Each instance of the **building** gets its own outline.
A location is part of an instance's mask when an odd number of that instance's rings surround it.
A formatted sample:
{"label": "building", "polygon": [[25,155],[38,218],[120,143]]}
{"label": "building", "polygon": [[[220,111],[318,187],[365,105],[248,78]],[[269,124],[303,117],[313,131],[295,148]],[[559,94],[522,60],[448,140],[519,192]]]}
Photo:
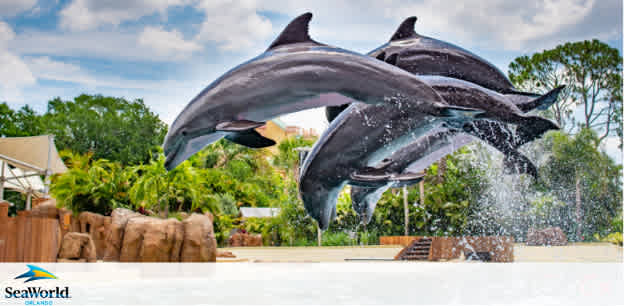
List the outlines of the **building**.
{"label": "building", "polygon": [[[275,119],[269,121],[263,126],[256,129],[259,133],[265,137],[272,139],[278,144],[282,141],[290,137],[295,136],[301,136],[305,138],[314,138],[318,137],[318,133],[312,128],[307,129],[296,126],[287,126],[284,122],[279,119]],[[268,148],[270,150],[274,153],[278,152],[277,144]]]}

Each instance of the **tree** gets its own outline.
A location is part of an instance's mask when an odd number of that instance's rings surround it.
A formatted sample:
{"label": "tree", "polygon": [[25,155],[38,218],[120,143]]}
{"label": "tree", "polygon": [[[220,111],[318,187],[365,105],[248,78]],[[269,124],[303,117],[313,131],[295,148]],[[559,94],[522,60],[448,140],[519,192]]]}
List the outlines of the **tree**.
{"label": "tree", "polygon": [[32,136],[44,134],[45,128],[41,117],[31,108],[27,105],[24,106],[17,111],[12,110],[6,103],[0,103],[0,136],[11,137],[15,137]]}
{"label": "tree", "polygon": [[552,153],[548,160],[541,169],[542,176],[544,180],[545,188],[559,200],[566,204],[565,209],[559,213],[560,225],[572,239],[581,240],[585,237],[591,237],[596,233],[606,233],[612,220],[622,209],[622,198],[621,165],[617,165],[604,153],[597,149],[597,144],[600,140],[594,131],[584,128],[572,138],[561,132],[555,132],[548,135],[546,141],[552,144]]}
{"label": "tree", "polygon": [[[509,67],[509,76],[511,80],[517,87],[526,91],[535,92],[543,94],[556,87],[572,83],[568,75],[564,73],[564,67],[562,63],[558,61],[559,57],[557,50],[546,50],[540,53],[536,53],[530,56],[521,56],[513,60]],[[547,116],[554,119],[560,127],[567,127],[571,128],[575,125],[569,123],[574,122],[572,117],[574,109],[575,102],[571,86],[566,86],[561,92],[557,100],[553,105],[546,113]]]}
{"label": "tree", "polygon": [[622,58],[618,50],[598,40],[579,42],[569,42],[558,46],[553,49],[534,54],[530,58],[526,56],[516,58],[510,65],[509,78],[519,87],[529,90],[537,90],[543,92],[560,84],[567,84],[567,89],[553,107],[554,117],[560,125],[569,124],[571,120],[572,105],[583,105],[583,120],[579,123],[581,127],[594,129],[600,133],[597,145],[605,138],[616,133],[621,136],[618,119],[621,119],[622,107],[621,85],[622,81]]}
{"label": "tree", "polygon": [[48,112],[43,117],[47,128],[44,132],[54,134],[57,147],[61,149],[68,149],[80,154],[93,152],[93,158],[98,159],[104,158],[113,161],[117,161],[125,165],[131,165],[149,162],[153,150],[161,145],[166,133],[166,125],[159,119],[157,115],[150,111],[141,99],[130,102],[122,98],[106,97],[98,95],[82,95],[77,97],[72,101],[62,101],[59,97],[48,102]]}

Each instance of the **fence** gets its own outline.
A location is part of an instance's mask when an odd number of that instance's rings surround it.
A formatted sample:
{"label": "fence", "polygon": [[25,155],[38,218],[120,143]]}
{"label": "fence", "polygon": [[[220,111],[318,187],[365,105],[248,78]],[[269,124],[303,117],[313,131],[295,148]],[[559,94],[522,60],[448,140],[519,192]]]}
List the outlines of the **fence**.
{"label": "fence", "polygon": [[8,210],[9,204],[6,202],[0,202],[0,262],[56,262],[60,244],[61,234],[58,219],[37,217],[32,217],[29,211],[19,211],[17,217],[8,217]]}

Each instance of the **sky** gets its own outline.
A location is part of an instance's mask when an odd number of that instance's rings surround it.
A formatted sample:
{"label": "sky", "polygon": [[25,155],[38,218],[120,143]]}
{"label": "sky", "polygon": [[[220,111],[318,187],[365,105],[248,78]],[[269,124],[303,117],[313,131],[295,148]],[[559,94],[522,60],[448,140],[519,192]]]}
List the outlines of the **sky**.
{"label": "sky", "polygon": [[[597,38],[622,51],[622,0],[478,0],[456,1],[430,0],[348,0],[344,1],[222,0],[0,0],[0,99],[15,109],[26,104],[43,113],[48,101],[55,97],[70,99],[82,93],[120,96],[129,99],[140,98],[167,123],[171,123],[188,102],[216,78],[240,63],[262,53],[291,19],[307,11],[314,13],[309,35],[317,41],[358,52],[365,53],[385,43],[404,18],[417,15],[416,31],[421,34],[448,41],[468,49],[493,63],[505,72],[514,58],[552,48],[561,43]],[[321,108],[281,117],[285,123],[323,130],[327,125]],[[618,139],[609,139],[604,149],[621,163],[621,153],[616,148]]]}

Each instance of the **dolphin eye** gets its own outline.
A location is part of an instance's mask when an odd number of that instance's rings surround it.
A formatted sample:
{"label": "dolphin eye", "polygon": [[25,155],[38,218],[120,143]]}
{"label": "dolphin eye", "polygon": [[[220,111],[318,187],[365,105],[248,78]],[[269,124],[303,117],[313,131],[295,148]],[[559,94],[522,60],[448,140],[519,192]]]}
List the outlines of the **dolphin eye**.
{"label": "dolphin eye", "polygon": [[186,136],[187,135],[187,131],[186,130],[182,130],[181,133],[182,136]]}

